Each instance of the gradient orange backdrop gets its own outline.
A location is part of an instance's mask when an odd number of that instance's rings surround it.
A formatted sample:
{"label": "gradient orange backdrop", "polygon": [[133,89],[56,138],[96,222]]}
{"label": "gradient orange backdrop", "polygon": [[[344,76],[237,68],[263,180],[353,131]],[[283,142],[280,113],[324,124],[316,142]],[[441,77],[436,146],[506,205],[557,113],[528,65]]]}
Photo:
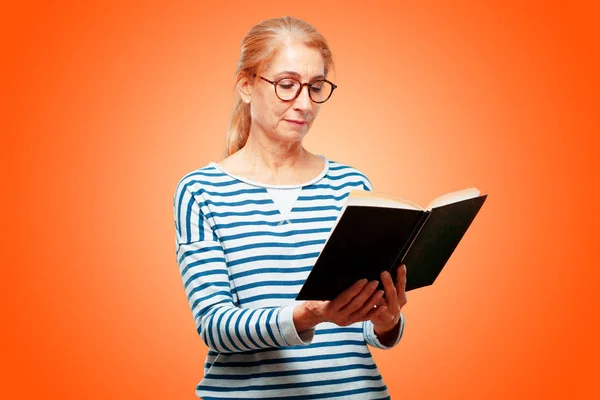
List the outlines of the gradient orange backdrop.
{"label": "gradient orange backdrop", "polygon": [[471,399],[592,398],[600,395],[598,270],[599,264],[599,79],[598,10],[585,3],[463,2],[291,2],[269,1],[221,3],[219,7],[193,2],[42,2],[2,7],[2,264],[1,393],[5,399],[193,399],[195,384],[201,379],[206,348],[196,333],[176,264],[172,200],[176,183],[183,174],[220,158],[233,97],[234,72],[243,35],[253,24],[270,17],[291,15],[308,20],[328,38],[337,65],[331,79],[340,86],[323,109],[304,142],[310,151],[355,166],[367,174],[376,190],[403,196],[424,204],[441,193],[474,185],[489,195],[487,202],[433,286],[409,292],[404,312],[408,322],[401,343],[390,351],[372,350],[394,399]]}

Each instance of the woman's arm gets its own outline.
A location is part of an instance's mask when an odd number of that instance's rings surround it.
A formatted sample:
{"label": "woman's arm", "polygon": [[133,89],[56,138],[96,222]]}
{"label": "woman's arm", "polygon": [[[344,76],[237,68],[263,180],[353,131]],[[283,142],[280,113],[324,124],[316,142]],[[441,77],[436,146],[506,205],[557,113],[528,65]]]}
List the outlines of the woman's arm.
{"label": "woman's arm", "polygon": [[265,348],[307,344],[311,342],[314,334],[314,329],[305,330],[300,336],[294,324],[293,313],[296,305],[251,309],[242,309],[237,306],[230,280],[224,249],[202,213],[200,207],[193,194],[189,192],[183,181],[178,184],[174,199],[174,212],[176,231],[176,247],[177,261],[184,287],[195,322],[198,333],[209,348],[215,351],[228,353],[248,351]]}

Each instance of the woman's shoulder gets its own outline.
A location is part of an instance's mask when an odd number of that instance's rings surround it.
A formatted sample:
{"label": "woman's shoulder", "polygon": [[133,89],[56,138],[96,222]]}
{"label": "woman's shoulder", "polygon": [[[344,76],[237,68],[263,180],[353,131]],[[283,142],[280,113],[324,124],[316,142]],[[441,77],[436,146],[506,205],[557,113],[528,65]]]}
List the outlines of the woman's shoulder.
{"label": "woman's shoulder", "polygon": [[213,162],[204,165],[193,170],[188,171],[179,177],[176,184],[176,193],[191,186],[201,185],[212,185],[223,180],[225,174],[216,167]]}
{"label": "woman's shoulder", "polygon": [[366,173],[363,172],[362,168],[355,166],[357,165],[345,163],[331,159],[329,159],[329,169],[337,175],[344,175],[346,174],[359,175],[367,179]]}
{"label": "woman's shoulder", "polygon": [[335,179],[357,179],[363,183],[368,190],[372,190],[372,185],[370,180],[365,173],[362,168],[355,165],[334,160],[329,159],[329,172],[330,178]]}

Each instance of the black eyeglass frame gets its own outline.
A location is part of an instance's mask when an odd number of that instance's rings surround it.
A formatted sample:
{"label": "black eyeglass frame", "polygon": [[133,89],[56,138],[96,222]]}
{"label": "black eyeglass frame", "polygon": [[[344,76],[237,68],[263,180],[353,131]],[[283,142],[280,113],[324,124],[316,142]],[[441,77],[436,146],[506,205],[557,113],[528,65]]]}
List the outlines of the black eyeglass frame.
{"label": "black eyeglass frame", "polygon": [[[290,78],[288,77],[282,78],[277,81],[272,81],[262,76],[258,76],[263,80],[273,85],[276,96],[282,101],[286,102],[293,101],[298,97],[302,90],[304,86],[307,86],[309,90],[308,91],[309,97],[314,103],[321,104],[325,102],[330,98],[334,91],[338,86],[326,79],[319,79],[312,82],[303,83],[294,78]],[[288,79],[294,80],[300,84],[300,85],[295,95],[292,99],[285,100],[280,98],[277,92],[277,85],[281,80],[285,80]],[[312,97],[310,91],[312,85],[318,82],[323,82],[323,81],[328,83],[333,87],[327,98],[322,101],[315,101]],[[255,73],[252,77],[256,77]]]}

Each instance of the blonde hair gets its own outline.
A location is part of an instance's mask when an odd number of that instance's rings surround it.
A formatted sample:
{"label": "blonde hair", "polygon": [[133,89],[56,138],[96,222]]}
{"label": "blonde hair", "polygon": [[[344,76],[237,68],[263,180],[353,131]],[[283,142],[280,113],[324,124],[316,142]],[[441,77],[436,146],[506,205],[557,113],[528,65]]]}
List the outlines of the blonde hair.
{"label": "blonde hair", "polygon": [[[254,83],[273,59],[277,53],[285,44],[287,40],[292,39],[319,50],[323,58],[325,67],[324,73],[326,77],[328,72],[333,66],[333,61],[331,52],[325,38],[311,25],[304,21],[290,16],[268,19],[260,22],[251,28],[244,37],[241,44],[241,53],[235,74],[236,78],[236,85],[244,77]],[[243,101],[238,93],[227,130],[226,144],[224,154],[228,156],[241,149],[245,145],[249,135],[251,122],[250,104]]]}

